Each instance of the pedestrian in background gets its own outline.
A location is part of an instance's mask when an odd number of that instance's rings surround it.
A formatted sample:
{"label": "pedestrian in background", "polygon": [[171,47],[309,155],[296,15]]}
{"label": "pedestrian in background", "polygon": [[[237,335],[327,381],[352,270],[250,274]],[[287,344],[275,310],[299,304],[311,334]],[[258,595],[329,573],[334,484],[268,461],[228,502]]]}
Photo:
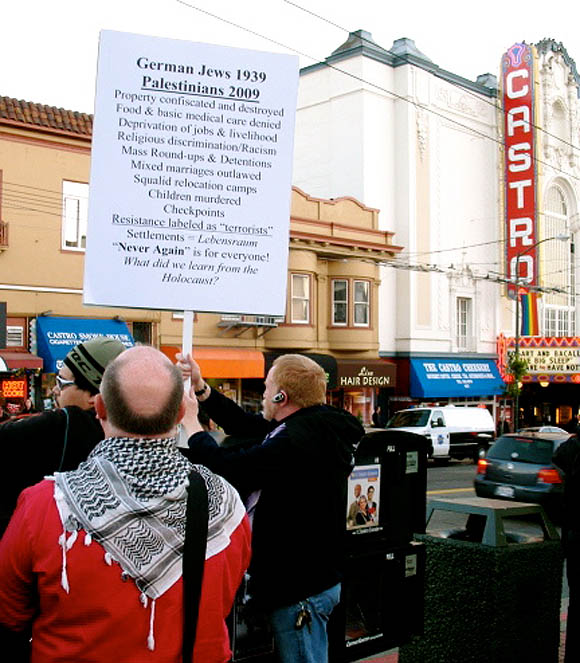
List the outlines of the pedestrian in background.
{"label": "pedestrian in background", "polygon": [[103,439],[102,428],[96,417],[94,403],[106,365],[126,349],[120,341],[100,336],[75,346],[67,355],[56,377],[54,395],[59,408],[4,423],[0,428],[0,448],[5,470],[3,479],[0,483],[0,536],[4,530],[14,509],[18,496],[23,489],[40,481],[46,476],[60,470],[75,469],[81,461],[85,460],[98,441]]}
{"label": "pedestrian in background", "polygon": [[381,406],[377,405],[372,415],[372,423],[375,428],[380,428],[384,427],[384,422],[383,420]]}

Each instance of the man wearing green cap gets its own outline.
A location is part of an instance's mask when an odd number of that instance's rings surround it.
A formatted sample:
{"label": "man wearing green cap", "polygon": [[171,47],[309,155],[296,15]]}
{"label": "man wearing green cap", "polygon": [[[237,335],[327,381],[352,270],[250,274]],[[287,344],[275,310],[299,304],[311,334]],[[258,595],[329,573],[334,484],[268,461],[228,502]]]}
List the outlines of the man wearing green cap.
{"label": "man wearing green cap", "polygon": [[80,344],[71,349],[57,375],[53,393],[58,405],[57,409],[6,423],[0,426],[0,447],[5,469],[4,478],[0,485],[0,535],[2,534],[13,512],[18,496],[23,489],[40,481],[46,476],[55,472],[75,469],[103,437],[103,431],[94,411],[94,403],[106,366],[126,348],[120,341],[107,337],[99,336]]}

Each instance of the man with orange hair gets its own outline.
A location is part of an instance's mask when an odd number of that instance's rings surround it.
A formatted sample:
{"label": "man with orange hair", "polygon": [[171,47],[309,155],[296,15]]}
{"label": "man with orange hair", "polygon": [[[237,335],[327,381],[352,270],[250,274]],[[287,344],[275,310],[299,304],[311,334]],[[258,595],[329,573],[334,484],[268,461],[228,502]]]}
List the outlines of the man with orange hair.
{"label": "man with orange hair", "polygon": [[[182,423],[189,434],[189,457],[192,462],[201,463],[228,480],[243,494],[250,495],[246,505],[253,521],[252,532],[251,594],[267,611],[273,631],[276,651],[282,663],[324,663],[328,657],[327,621],[340,596],[340,569],[345,526],[346,480],[353,466],[353,451],[365,431],[358,420],[348,412],[326,405],[326,373],[317,363],[302,355],[288,354],[276,358],[266,378],[261,415],[248,414],[235,403],[207,385],[202,378],[199,367],[191,357],[177,357],[183,374],[191,377],[193,388],[206,413],[230,435],[257,439],[253,445],[237,449],[219,447],[210,435],[203,431],[195,412],[188,412]],[[323,482],[325,487],[325,505],[312,515],[305,503],[305,492]]]}

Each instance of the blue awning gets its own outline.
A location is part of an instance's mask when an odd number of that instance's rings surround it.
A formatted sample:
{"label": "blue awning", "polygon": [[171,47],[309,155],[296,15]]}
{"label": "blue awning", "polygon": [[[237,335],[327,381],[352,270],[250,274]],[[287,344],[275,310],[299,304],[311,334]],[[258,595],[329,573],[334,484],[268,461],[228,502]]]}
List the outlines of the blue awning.
{"label": "blue awning", "polygon": [[410,359],[410,395],[416,398],[478,396],[502,395],[505,386],[494,360],[489,359],[431,358]]}
{"label": "blue awning", "polygon": [[133,338],[125,322],[111,319],[90,319],[63,317],[39,316],[36,322],[37,353],[44,361],[44,373],[56,373],[60,368],[64,359],[70,350],[76,345],[97,336],[105,336],[117,339],[127,347],[131,347],[135,344]]}

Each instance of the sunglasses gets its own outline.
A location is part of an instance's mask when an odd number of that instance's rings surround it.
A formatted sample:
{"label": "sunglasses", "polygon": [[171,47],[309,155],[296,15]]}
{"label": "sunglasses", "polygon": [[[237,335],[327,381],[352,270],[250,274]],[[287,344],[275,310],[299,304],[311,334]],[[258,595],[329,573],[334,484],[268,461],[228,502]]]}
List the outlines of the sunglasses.
{"label": "sunglasses", "polygon": [[76,384],[74,380],[68,380],[63,378],[59,375],[56,375],[56,382],[58,386],[61,391],[67,387]]}

